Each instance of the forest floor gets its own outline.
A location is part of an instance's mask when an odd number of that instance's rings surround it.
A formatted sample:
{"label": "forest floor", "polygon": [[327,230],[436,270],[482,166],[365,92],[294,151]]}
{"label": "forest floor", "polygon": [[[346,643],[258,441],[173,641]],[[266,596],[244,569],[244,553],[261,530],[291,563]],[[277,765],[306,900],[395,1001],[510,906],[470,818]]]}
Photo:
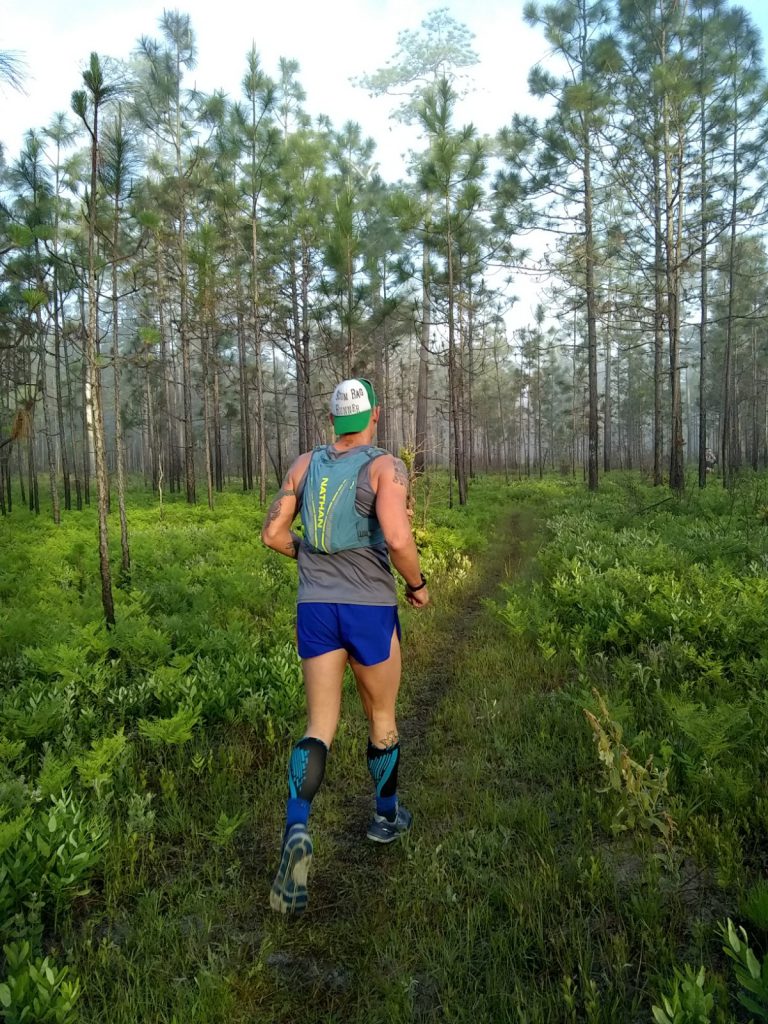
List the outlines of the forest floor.
{"label": "forest floor", "polygon": [[[365,840],[373,803],[365,756],[368,729],[350,677],[346,682],[342,719],[309,823],[315,846],[308,911],[297,919],[274,914],[267,903],[283,830],[287,764],[301,698],[291,644],[280,655],[292,615],[292,567],[267,557],[252,579],[245,572],[243,516],[233,497],[231,518],[178,510],[179,522],[145,538],[178,573],[145,573],[140,583],[173,609],[191,601],[202,632],[192,631],[190,611],[176,615],[192,643],[221,647],[220,661],[200,659],[183,700],[205,700],[214,720],[176,745],[136,738],[131,771],[116,766],[101,797],[115,821],[99,875],[45,931],[43,951],[78,977],[83,992],[73,1022],[121,1024],[560,1024],[642,1024],[666,997],[713,1003],[697,1020],[720,1024],[746,1021],[722,947],[725,921],[746,922],[758,956],[768,937],[766,728],[768,545],[766,493],[762,483],[732,495],[695,493],[675,503],[628,475],[592,497],[571,480],[479,484],[471,510],[423,511],[434,559],[450,544],[447,524],[460,523],[473,561],[451,561],[457,581],[432,589],[433,607],[404,613],[404,671],[399,710],[403,755],[400,796],[414,815],[414,831],[388,848]],[[278,622],[280,643],[242,663],[252,611],[208,634],[202,628],[244,595],[263,606],[263,623]],[[240,697],[243,678],[255,680],[263,664],[274,685],[271,700],[293,687],[284,717],[252,717],[253,696]],[[174,709],[186,669],[159,667],[148,677],[155,693]],[[100,675],[82,677],[103,707],[105,736],[118,725]],[[134,650],[155,642],[162,667],[168,656],[142,619]],[[82,781],[96,752],[75,761]],[[706,981],[679,972],[704,965]],[[604,730],[599,744],[584,711]],[[215,583],[218,604],[204,605]]]}
{"label": "forest floor", "polygon": [[[372,1021],[443,1020],[440,996],[448,976],[463,990],[452,965],[455,956],[463,957],[472,938],[466,931],[468,907],[457,894],[464,887],[461,870],[452,878],[441,852],[446,844],[483,820],[474,821],[475,804],[498,798],[493,732],[500,690],[516,685],[509,661],[509,649],[486,602],[497,596],[500,582],[522,571],[532,524],[528,515],[507,512],[465,586],[446,603],[434,593],[435,607],[409,616],[404,643],[404,679],[400,707],[400,735],[404,753],[400,797],[415,815],[414,831],[401,845],[381,848],[364,839],[373,804],[364,761],[365,725],[350,686],[344,715],[349,723],[337,745],[322,796],[317,799],[312,821],[318,853],[311,880],[310,908],[302,921],[268,921],[270,950],[265,962],[271,976],[266,1003],[262,979],[243,988],[244,997],[254,999],[245,1019],[260,1020],[258,1007],[268,1010],[264,1020]],[[452,947],[445,962],[434,962],[434,952],[444,944]],[[473,864],[472,872],[480,868],[493,885],[494,865]],[[433,919],[435,901],[450,912],[442,922]],[[470,993],[464,1007],[473,1016],[475,999]]]}
{"label": "forest floor", "polygon": [[[514,650],[494,609],[501,584],[530,570],[534,510],[506,508],[460,589],[432,593],[433,605],[422,613],[405,613],[403,685],[399,704],[402,745],[401,799],[415,814],[414,832],[397,845],[381,848],[364,838],[373,803],[365,760],[367,732],[351,679],[346,680],[342,721],[310,823],[315,845],[308,912],[298,918],[283,918],[268,909],[268,892],[278,859],[284,807],[285,765],[289,749],[253,752],[235,732],[222,742],[209,777],[204,772],[179,803],[178,846],[166,844],[134,887],[128,879],[119,904],[102,916],[89,914],[71,940],[87,997],[87,1019],[119,1021],[167,1020],[168,987],[176,989],[174,1021],[194,1020],[268,1022],[344,1022],[519,1019],[483,1015],[481,991],[486,984],[501,984],[492,997],[513,1008],[516,994],[534,982],[506,977],[507,964],[486,961],[489,944],[509,936],[513,903],[498,917],[500,892],[515,882],[513,865],[519,853],[510,823],[529,816],[536,846],[542,818],[533,812],[538,786],[549,788],[546,754],[540,782],[514,780],[508,743],[528,730],[519,717],[532,692],[541,697],[542,682],[524,650]],[[217,802],[226,805],[229,816],[248,820],[231,845],[217,846],[194,825],[195,812],[208,819]],[[474,962],[484,962],[497,981],[477,974]]]}

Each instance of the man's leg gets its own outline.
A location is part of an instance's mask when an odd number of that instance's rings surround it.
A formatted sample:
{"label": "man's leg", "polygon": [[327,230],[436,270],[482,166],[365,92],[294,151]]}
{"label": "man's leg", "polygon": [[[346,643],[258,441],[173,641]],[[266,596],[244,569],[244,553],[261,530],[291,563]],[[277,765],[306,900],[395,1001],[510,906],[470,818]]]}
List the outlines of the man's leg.
{"label": "man's leg", "polygon": [[376,788],[376,812],[368,831],[368,837],[375,841],[387,843],[395,839],[411,826],[411,815],[403,808],[398,807],[397,788],[400,748],[395,712],[395,706],[401,678],[401,654],[397,629],[392,634],[388,658],[373,665],[364,665],[350,656],[350,662],[356,679],[358,691],[369,723],[369,740],[367,754],[368,767]]}
{"label": "man's leg", "polygon": [[290,758],[288,774],[289,793],[286,810],[286,825],[281,861],[270,895],[270,903],[273,909],[283,913],[299,913],[305,909],[307,901],[306,881],[313,850],[307,827],[312,801],[323,780],[326,758],[338,724],[344,670],[347,662],[347,651],[335,650],[302,661],[308,712],[308,721],[304,736],[295,745]]}
{"label": "man's leg", "polygon": [[375,747],[385,748],[394,745],[398,739],[395,708],[401,677],[401,656],[400,645],[396,628],[392,633],[388,658],[373,665],[363,665],[351,655],[349,659],[356,681],[357,687],[369,725],[369,739]]}

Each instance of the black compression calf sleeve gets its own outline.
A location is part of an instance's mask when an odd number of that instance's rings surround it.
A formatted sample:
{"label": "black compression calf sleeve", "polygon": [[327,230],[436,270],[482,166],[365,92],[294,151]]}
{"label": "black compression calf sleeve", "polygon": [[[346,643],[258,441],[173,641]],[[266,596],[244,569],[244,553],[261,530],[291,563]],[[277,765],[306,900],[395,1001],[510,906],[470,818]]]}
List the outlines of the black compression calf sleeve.
{"label": "black compression calf sleeve", "polygon": [[310,802],[318,791],[323,779],[328,751],[324,742],[314,737],[303,737],[294,747],[291,755],[289,767],[289,797]]}
{"label": "black compression calf sleeve", "polygon": [[397,788],[399,762],[400,758],[400,745],[398,741],[393,747],[381,748],[376,747],[369,741],[367,751],[367,758],[368,768],[375,785],[377,798],[390,798],[395,796]]}

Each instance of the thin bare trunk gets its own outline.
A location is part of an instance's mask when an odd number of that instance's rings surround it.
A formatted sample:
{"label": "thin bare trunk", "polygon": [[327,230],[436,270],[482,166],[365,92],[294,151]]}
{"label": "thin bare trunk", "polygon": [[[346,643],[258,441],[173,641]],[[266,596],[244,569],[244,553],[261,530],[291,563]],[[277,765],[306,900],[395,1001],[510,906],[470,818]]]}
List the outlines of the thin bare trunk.
{"label": "thin bare trunk", "polygon": [[122,582],[126,583],[130,577],[131,563],[125,495],[125,447],[121,403],[121,374],[119,350],[119,318],[120,314],[117,266],[118,238],[120,209],[119,204],[119,197],[116,193],[113,212],[112,259],[112,361],[114,389],[115,442],[116,452],[116,474],[121,540],[121,570]]}
{"label": "thin bare trunk", "polygon": [[426,468],[426,457],[428,445],[428,397],[429,375],[429,347],[431,320],[431,303],[429,253],[426,238],[429,224],[425,224],[422,251],[422,317],[420,334],[419,361],[416,407],[416,427],[414,469],[416,473],[423,473]]}

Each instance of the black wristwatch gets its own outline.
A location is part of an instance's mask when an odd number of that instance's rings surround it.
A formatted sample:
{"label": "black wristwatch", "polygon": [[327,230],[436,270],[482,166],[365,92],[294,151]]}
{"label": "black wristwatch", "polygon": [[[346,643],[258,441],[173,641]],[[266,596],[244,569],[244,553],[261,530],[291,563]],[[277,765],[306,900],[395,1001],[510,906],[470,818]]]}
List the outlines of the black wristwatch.
{"label": "black wristwatch", "polygon": [[406,580],[406,590],[411,593],[414,593],[422,589],[427,586],[427,581],[423,573],[421,573],[421,582],[415,586],[411,586]]}

